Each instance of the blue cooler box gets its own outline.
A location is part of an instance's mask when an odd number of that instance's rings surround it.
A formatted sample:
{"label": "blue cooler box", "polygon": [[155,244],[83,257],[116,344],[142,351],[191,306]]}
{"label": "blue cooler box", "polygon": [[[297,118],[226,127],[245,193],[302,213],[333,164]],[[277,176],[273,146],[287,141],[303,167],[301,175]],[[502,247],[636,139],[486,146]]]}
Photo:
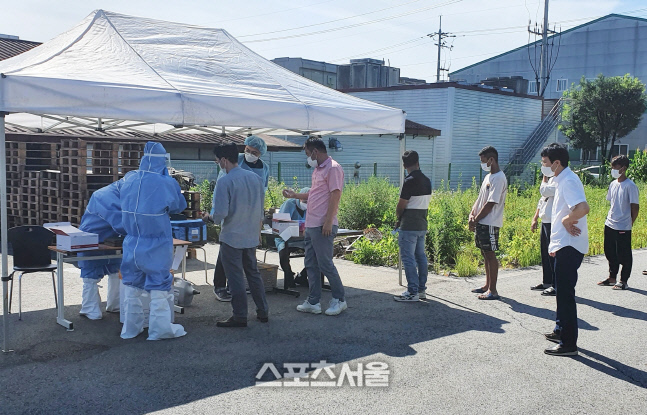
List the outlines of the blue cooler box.
{"label": "blue cooler box", "polygon": [[195,243],[207,242],[207,227],[205,222],[201,219],[189,219],[191,220],[175,221],[171,221],[171,224],[174,238]]}

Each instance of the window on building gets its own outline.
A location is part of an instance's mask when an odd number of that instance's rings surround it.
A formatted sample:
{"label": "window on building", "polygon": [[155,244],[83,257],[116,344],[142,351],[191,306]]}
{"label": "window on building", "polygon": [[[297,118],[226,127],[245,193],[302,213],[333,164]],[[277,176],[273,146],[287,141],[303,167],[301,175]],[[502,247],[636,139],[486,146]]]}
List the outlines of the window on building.
{"label": "window on building", "polygon": [[568,87],[568,80],[566,79],[558,79],[557,82],[557,92],[565,91]]}
{"label": "window on building", "polygon": [[535,81],[529,81],[528,90],[528,94],[536,94],[537,92],[537,82]]}
{"label": "window on building", "polygon": [[582,162],[599,161],[600,159],[599,154],[600,156],[599,147],[594,150],[586,150],[582,149],[581,151],[581,155],[580,159]]}
{"label": "window on building", "polygon": [[612,157],[613,157],[617,155],[627,155],[628,157],[629,151],[628,144],[617,144],[612,147],[611,156]]}

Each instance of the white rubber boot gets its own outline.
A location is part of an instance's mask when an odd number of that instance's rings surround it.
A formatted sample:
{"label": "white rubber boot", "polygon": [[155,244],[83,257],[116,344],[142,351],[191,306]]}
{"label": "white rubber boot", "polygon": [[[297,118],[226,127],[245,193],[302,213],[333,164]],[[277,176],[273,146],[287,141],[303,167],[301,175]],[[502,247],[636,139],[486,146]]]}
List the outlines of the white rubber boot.
{"label": "white rubber boot", "polygon": [[82,302],[82,306],[79,314],[85,316],[91,320],[97,320],[102,319],[102,313],[100,307],[101,299],[100,297],[98,284],[99,280],[88,278],[83,278]]}
{"label": "white rubber boot", "polygon": [[124,286],[125,295],[124,308],[124,321],[121,336],[122,339],[129,339],[138,336],[144,329],[144,314],[143,312],[141,298],[143,290],[132,286]]}
{"label": "white rubber boot", "polygon": [[106,311],[116,313],[120,311],[120,289],[121,281],[117,272],[112,274],[108,274],[108,287],[107,298]]}
{"label": "white rubber boot", "polygon": [[168,291],[153,290],[149,292],[151,297],[148,334],[149,334],[148,340],[156,340],[180,337],[186,335],[182,325],[171,323],[173,310],[169,304],[172,304],[172,293]]}

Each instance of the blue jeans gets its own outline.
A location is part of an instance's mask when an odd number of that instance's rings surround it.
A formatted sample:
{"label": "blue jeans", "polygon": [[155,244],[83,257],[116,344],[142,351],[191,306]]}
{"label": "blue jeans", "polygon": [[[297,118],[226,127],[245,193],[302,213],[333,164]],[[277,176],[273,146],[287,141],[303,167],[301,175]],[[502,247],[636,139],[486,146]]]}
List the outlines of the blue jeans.
{"label": "blue jeans", "polygon": [[333,298],[343,301],[345,293],[343,284],[336,268],[333,262],[333,243],[338,230],[338,226],[333,225],[332,230],[332,234],[328,236],[323,236],[322,231],[322,227],[310,227],[305,229],[305,266],[307,270],[309,285],[309,292],[308,301],[312,304],[316,304],[320,302],[321,294],[321,273],[323,273],[330,283]]}
{"label": "blue jeans", "polygon": [[426,285],[428,274],[428,261],[426,256],[425,247],[426,231],[404,231],[400,230],[398,238],[401,260],[404,268],[408,285],[408,292],[411,294],[417,294],[419,291],[426,290]]}

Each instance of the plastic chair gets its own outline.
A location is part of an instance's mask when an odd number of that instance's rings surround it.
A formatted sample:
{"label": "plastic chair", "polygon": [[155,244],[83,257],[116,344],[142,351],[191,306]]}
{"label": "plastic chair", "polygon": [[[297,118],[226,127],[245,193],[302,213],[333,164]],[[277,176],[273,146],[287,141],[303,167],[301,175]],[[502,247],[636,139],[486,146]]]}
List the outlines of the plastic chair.
{"label": "plastic chair", "polygon": [[14,273],[19,272],[18,280],[19,284],[19,320],[21,320],[21,279],[24,274],[40,272],[50,272],[52,275],[52,281],[54,292],[54,297],[57,309],[57,300],[55,278],[57,264],[51,264],[51,252],[47,247],[52,244],[53,237],[53,233],[41,226],[21,226],[8,229],[8,242],[12,245],[13,253],[13,271],[10,276],[11,280],[11,284],[9,304],[9,313],[11,309],[13,290],[13,277]]}

